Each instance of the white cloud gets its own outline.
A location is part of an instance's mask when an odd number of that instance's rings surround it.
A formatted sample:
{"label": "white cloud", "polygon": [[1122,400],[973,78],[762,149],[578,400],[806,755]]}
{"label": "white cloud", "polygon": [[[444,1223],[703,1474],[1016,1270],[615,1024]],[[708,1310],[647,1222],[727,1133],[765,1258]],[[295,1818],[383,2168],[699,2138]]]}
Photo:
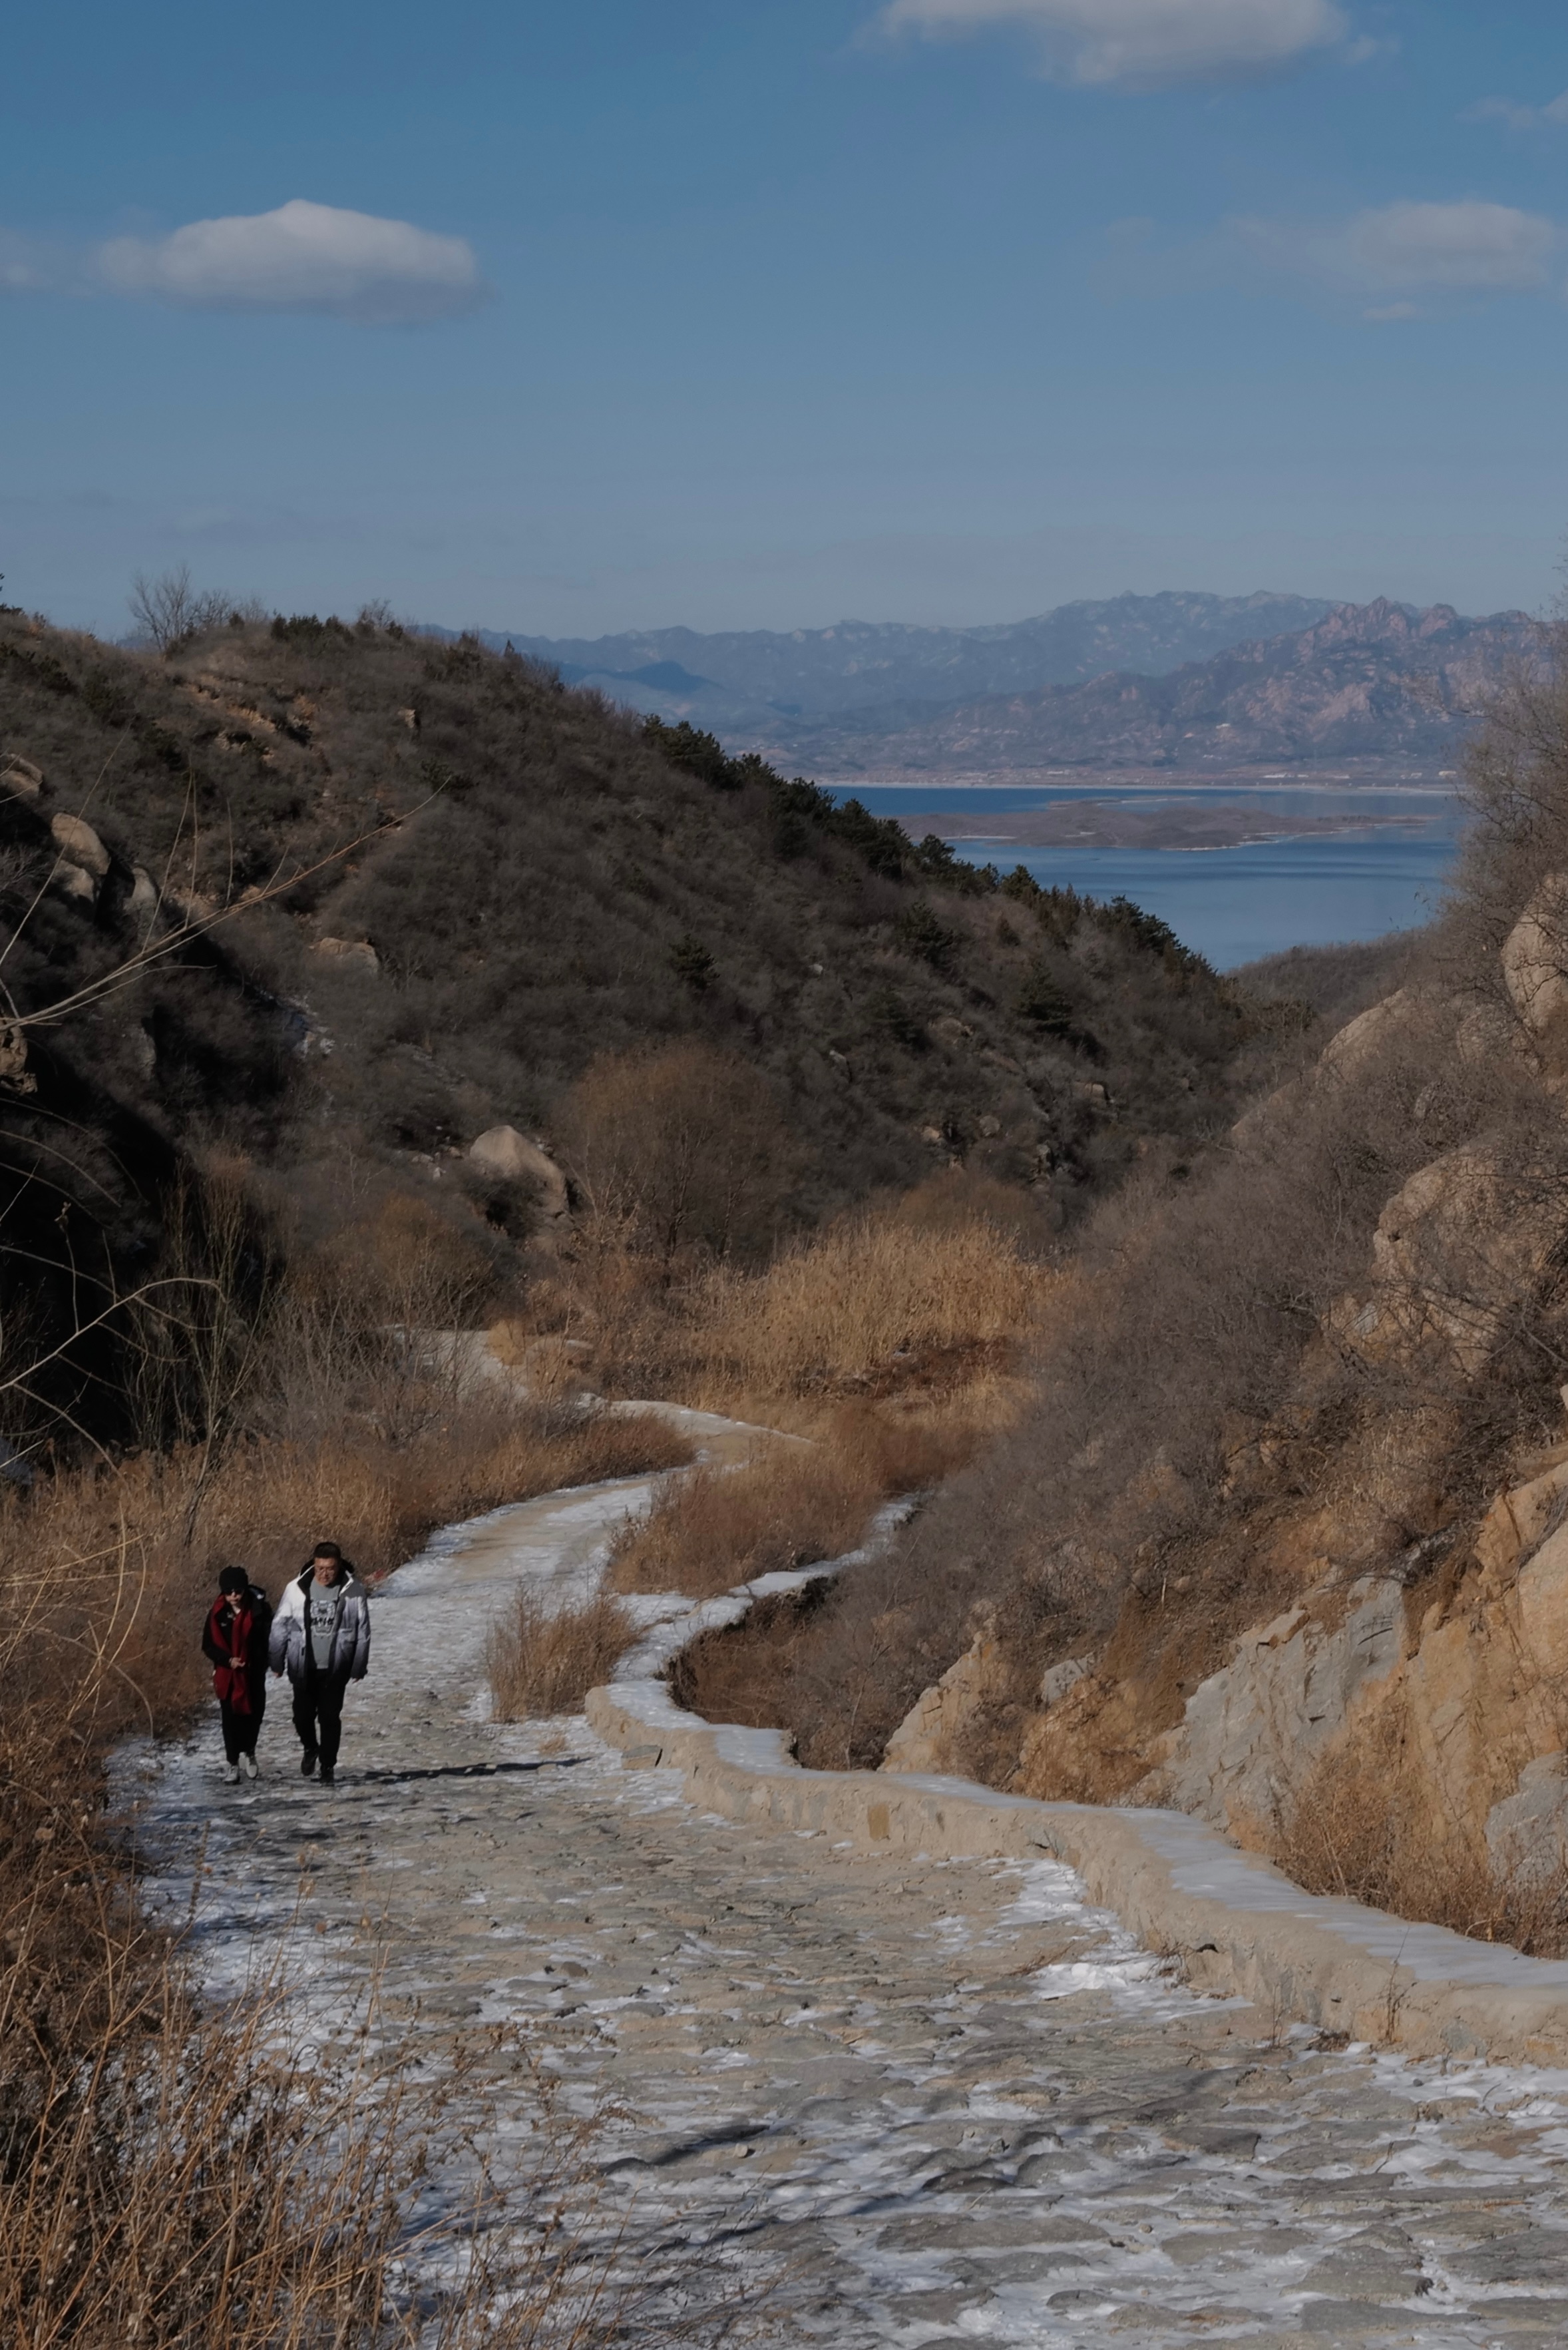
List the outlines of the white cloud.
{"label": "white cloud", "polygon": [[[1252,256],[1270,269],[1310,277],[1351,293],[1410,297],[1541,292],[1552,287],[1553,262],[1564,241],[1559,225],[1547,217],[1482,200],[1469,199],[1449,203],[1400,202],[1361,213],[1340,224],[1316,226],[1255,219],[1235,222],[1231,228]],[[1368,316],[1391,318],[1418,315],[1408,297],[1369,311]]]}
{"label": "white cloud", "polygon": [[406,223],[296,199],[267,213],[196,221],[157,241],[124,237],[101,245],[96,256],[97,275],[112,291],[190,307],[329,313],[360,324],[419,323],[471,309],[485,296],[474,255],[464,240],[428,233]]}
{"label": "white cloud", "polygon": [[878,21],[888,34],[911,33],[931,38],[955,37],[998,26],[1016,26],[1037,36],[1045,72],[1067,83],[1149,88],[1184,81],[1252,76],[1282,68],[1346,36],[1349,23],[1335,0],[888,0]]}
{"label": "white cloud", "polygon": [[1526,130],[1542,127],[1568,128],[1568,89],[1542,106],[1522,105],[1500,98],[1487,98],[1466,110],[1461,120],[1482,121],[1490,120],[1501,120],[1513,130]]}

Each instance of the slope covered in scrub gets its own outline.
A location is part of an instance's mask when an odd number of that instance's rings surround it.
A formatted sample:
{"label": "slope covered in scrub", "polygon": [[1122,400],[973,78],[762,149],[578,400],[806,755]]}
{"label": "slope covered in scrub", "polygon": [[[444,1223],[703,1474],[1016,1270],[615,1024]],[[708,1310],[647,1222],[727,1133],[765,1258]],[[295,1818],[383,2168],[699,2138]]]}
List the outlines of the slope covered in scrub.
{"label": "slope covered in scrub", "polygon": [[[27,1075],[1,1096],[11,1174],[9,1280],[19,1296],[67,1286],[89,1258],[108,1292],[159,1261],[185,1170],[218,1153],[242,1172],[252,1260],[279,1248],[318,1250],[393,1211],[441,1232],[475,1299],[514,1280],[535,1207],[527,1188],[483,1176],[463,1156],[479,1133],[505,1123],[562,1149],[569,1092],[595,1065],[687,1042],[748,1071],[775,1171],[766,1211],[745,1235],[754,1250],[880,1188],[903,1188],[955,1159],[1033,1193],[1047,1228],[1061,1225],[1161,1136],[1187,1149],[1232,1114],[1249,1041],[1266,1056],[1280,1014],[1259,1015],[1139,910],[999,880],[686,730],[643,723],[514,657],[411,637],[394,626],[298,618],[225,626],[158,656],[119,650],[10,611],[0,616],[0,747],[9,764],[0,824],[8,987],[25,1018],[66,1000],[69,1014],[27,1031]],[[130,986],[107,983],[149,944],[156,959]]]}

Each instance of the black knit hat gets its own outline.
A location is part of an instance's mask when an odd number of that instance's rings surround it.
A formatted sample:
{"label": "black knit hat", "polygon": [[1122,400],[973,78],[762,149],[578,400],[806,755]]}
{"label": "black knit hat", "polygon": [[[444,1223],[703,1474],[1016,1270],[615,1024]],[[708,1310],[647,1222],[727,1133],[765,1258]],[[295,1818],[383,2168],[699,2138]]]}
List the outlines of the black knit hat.
{"label": "black knit hat", "polygon": [[248,1578],[244,1569],[234,1565],[228,1565],[221,1571],[219,1578],[219,1590],[225,1594],[239,1594],[248,1589]]}

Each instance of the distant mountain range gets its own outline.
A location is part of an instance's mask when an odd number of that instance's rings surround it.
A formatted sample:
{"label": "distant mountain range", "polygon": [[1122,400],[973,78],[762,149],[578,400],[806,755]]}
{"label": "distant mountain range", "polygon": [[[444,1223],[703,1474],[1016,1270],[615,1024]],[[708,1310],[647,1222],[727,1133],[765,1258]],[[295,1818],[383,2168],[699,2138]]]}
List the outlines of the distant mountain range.
{"label": "distant mountain range", "polygon": [[669,719],[685,718],[722,734],[753,732],[788,721],[808,723],[875,709],[905,719],[974,699],[1075,683],[1118,668],[1157,676],[1247,640],[1304,629],[1333,608],[1327,601],[1262,592],[1241,598],[1173,593],[1074,603],[1016,623],[959,629],[847,620],[826,629],[705,633],[677,628],[586,639],[559,639],[480,630],[482,640],[498,649],[510,640],[517,650],[556,667],[566,681],[597,687],[614,698]]}
{"label": "distant mountain range", "polygon": [[579,641],[479,633],[557,668],[566,682],[594,687],[626,705],[712,730],[732,749],[756,748],[784,765],[826,776],[1066,768],[1208,772],[1272,764],[1299,768],[1351,763],[1369,772],[1400,761],[1431,767],[1449,757],[1502,670],[1539,646],[1540,626],[1521,611],[1468,619],[1446,605],[1422,609],[1381,599],[1362,607],[1262,592],[1244,598],[1173,593],[1072,604],[1020,623],[960,630],[848,621],[827,630],[701,634],[682,628]]}

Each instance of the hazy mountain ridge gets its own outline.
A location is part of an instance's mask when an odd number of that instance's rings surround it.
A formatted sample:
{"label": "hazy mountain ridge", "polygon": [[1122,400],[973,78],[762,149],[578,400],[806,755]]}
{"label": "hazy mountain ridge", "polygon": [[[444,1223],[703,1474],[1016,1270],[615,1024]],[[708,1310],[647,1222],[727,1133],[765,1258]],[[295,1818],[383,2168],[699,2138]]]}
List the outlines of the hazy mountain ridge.
{"label": "hazy mountain ridge", "polygon": [[1062,766],[1148,767],[1203,772],[1265,762],[1303,766],[1350,760],[1447,760],[1511,667],[1530,660],[1542,646],[1542,625],[1518,610],[1471,620],[1445,605],[1417,610],[1380,598],[1368,606],[1341,605],[1297,634],[1246,642],[1157,678],[1116,671],[1077,685],[981,699],[900,723],[890,712],[867,712],[860,724],[777,727],[763,745],[770,755],[840,773]]}
{"label": "hazy mountain ridge", "polygon": [[1208,658],[1231,645],[1308,628],[1333,609],[1329,601],[1261,591],[1239,598],[1175,592],[1074,602],[1022,621],[961,629],[848,620],[820,629],[705,633],[677,627],[581,640],[476,631],[493,650],[511,642],[520,653],[556,667],[567,683],[594,685],[617,700],[670,720],[687,719],[722,733],[777,723],[781,715],[809,722],[876,708],[885,723],[909,723],[931,710],[973,699],[1083,681],[1113,669],[1158,674]]}

